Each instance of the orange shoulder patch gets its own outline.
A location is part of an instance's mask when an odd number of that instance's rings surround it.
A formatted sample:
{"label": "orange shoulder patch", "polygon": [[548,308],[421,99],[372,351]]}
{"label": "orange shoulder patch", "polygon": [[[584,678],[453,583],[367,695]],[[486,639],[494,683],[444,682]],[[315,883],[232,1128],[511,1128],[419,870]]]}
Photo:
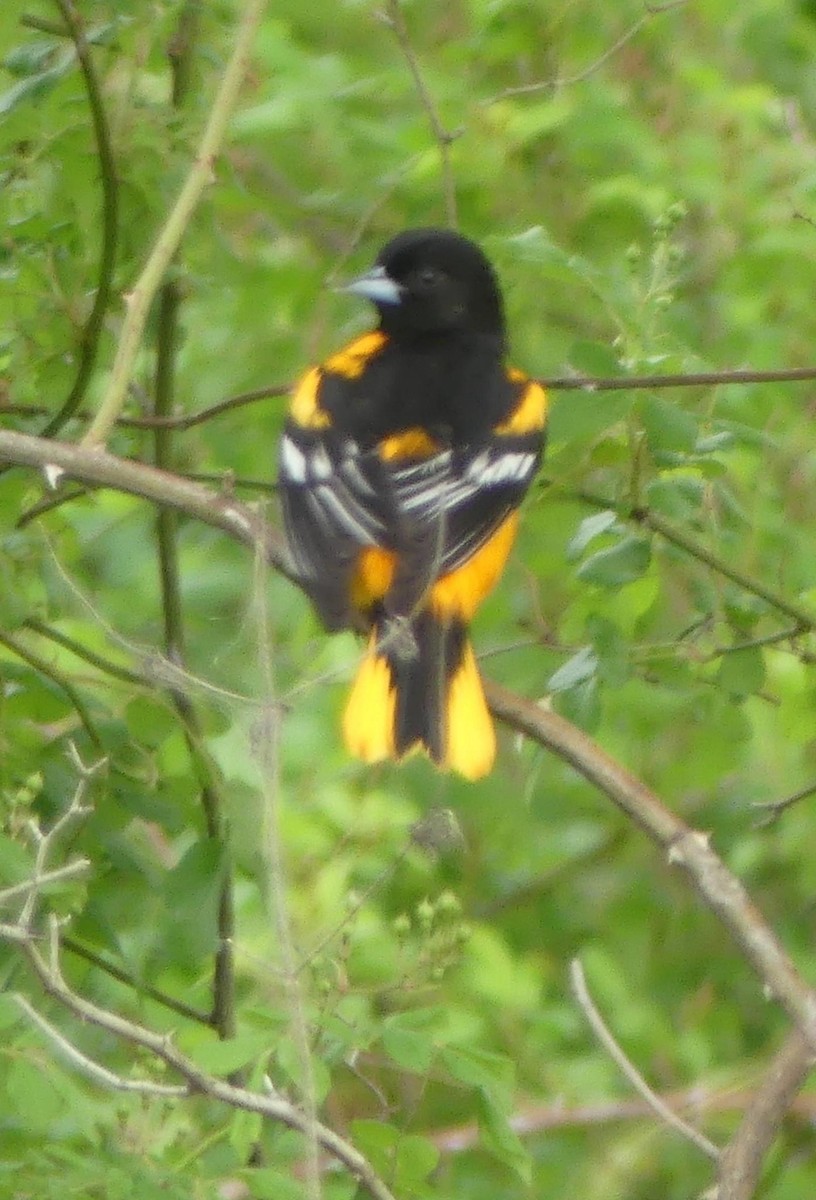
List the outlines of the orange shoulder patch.
{"label": "orange shoulder patch", "polygon": [[381,331],[373,331],[362,335],[325,360],[323,366],[326,371],[343,376],[348,379],[356,379],[362,374],[369,361],[382,349],[388,338]]}
{"label": "orange shoulder patch", "polygon": [[548,402],[546,392],[537,382],[529,379],[521,372],[514,368],[510,368],[507,373],[510,380],[515,383],[526,383],[522,390],[516,407],[507,419],[495,428],[494,432],[500,436],[517,436],[535,432],[544,428],[546,421]]}
{"label": "orange shoulder patch", "polygon": [[415,457],[422,458],[432,456],[441,450],[441,445],[423,429],[419,427],[412,427],[398,434],[392,435],[379,443],[378,452],[383,461],[389,461]]}
{"label": "orange shoulder patch", "polygon": [[304,428],[313,429],[320,429],[327,428],[331,423],[329,415],[321,408],[318,396],[322,375],[321,369],[317,367],[311,369],[304,375],[296,386],[290,402],[290,414],[295,423]]}

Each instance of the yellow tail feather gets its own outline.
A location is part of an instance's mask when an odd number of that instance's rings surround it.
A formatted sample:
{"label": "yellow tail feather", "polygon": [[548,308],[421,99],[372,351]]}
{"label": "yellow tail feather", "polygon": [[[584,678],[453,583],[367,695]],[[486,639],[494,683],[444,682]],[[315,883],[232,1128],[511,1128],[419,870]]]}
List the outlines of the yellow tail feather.
{"label": "yellow tail feather", "polygon": [[376,634],[372,634],[368,650],[352,686],[343,717],[343,732],[346,745],[350,753],[365,762],[372,763],[394,757],[394,725],[396,696],[390,669],[385,658],[376,654]]}
{"label": "yellow tail feather", "polygon": [[481,680],[471,645],[467,643],[461,663],[449,683],[446,707],[446,751],[443,766],[456,771],[468,779],[473,780],[483,777],[491,770],[495,759],[496,747],[495,733],[485,698]]}
{"label": "yellow tail feather", "polygon": [[[392,671],[386,658],[376,652],[377,636],[372,633],[367,652],[352,686],[343,717],[343,733],[348,752],[368,764],[404,756],[420,748],[427,751],[427,747],[419,740],[397,754],[394,735],[397,697]],[[445,701],[444,758],[439,764],[443,769],[455,771],[471,781],[486,775],[492,768],[496,752],[495,734],[472,648],[467,642],[460,664],[447,684]]]}

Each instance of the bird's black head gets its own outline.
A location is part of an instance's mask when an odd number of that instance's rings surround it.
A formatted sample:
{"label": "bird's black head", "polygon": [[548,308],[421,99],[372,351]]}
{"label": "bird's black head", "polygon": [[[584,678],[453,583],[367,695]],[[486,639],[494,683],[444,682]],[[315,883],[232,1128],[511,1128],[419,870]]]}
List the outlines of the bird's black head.
{"label": "bird's black head", "polygon": [[489,335],[504,343],[504,319],[501,295],[493,268],[479,247],[465,237],[451,231],[433,228],[422,228],[403,232],[387,243],[378,256],[375,267],[345,289],[370,299],[378,309],[381,328],[397,341],[416,341],[432,335],[456,332]]}

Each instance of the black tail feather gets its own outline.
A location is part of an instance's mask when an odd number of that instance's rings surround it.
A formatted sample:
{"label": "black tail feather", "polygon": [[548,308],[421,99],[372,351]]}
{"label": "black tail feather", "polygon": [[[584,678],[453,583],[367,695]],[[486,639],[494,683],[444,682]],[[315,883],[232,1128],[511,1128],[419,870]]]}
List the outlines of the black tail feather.
{"label": "black tail feather", "polygon": [[392,629],[392,620],[385,618],[378,622],[377,631],[395,687],[396,701],[394,724],[394,750],[400,757],[419,742],[434,762],[444,763],[446,751],[446,700],[449,683],[462,661],[466,643],[467,627],[459,621],[442,623],[432,612],[424,611],[411,618],[409,629],[414,643],[406,645],[406,631]]}

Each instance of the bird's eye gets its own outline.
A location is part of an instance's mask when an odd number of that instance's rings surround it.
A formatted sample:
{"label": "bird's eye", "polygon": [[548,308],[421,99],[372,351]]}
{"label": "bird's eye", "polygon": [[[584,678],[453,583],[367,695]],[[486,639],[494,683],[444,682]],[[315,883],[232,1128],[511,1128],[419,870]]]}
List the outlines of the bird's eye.
{"label": "bird's eye", "polygon": [[422,288],[429,288],[435,286],[439,279],[439,274],[433,267],[426,267],[419,270],[417,274],[417,281]]}

